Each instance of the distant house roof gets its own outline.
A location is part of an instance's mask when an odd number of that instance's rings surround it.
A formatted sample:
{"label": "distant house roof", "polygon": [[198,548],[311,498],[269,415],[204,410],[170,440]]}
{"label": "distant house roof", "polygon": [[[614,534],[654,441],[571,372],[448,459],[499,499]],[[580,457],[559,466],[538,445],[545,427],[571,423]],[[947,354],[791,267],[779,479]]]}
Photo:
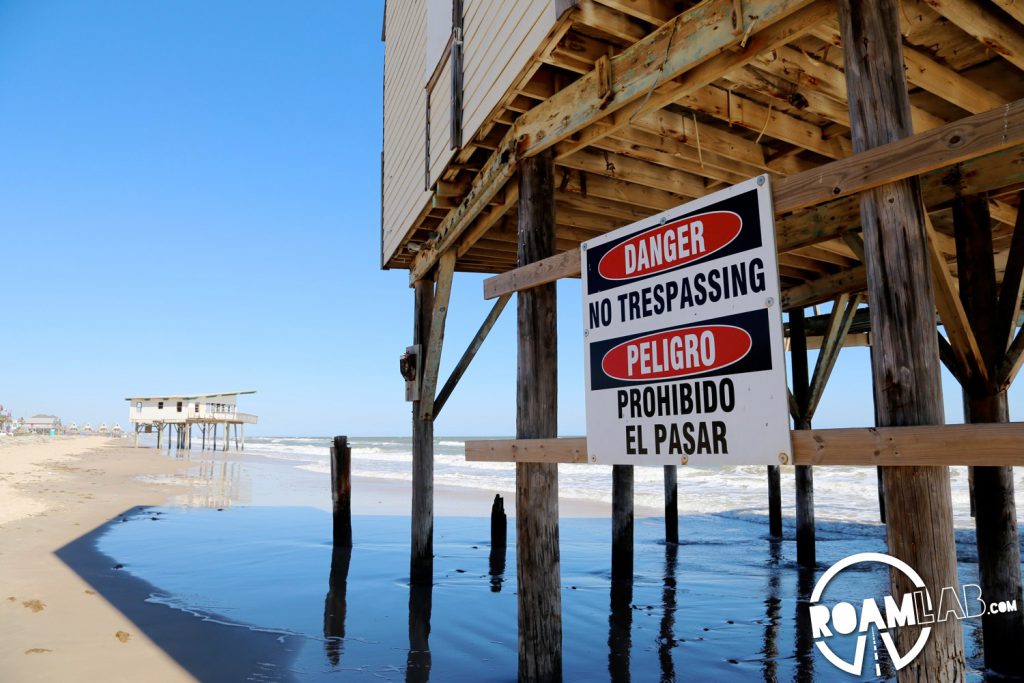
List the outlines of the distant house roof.
{"label": "distant house roof", "polygon": [[157,400],[170,401],[179,400],[186,401],[196,399],[201,399],[242,395],[251,394],[255,394],[256,390],[248,390],[246,391],[240,391],[200,394],[180,395],[158,396],[145,397],[141,396],[133,397],[127,397],[125,401],[148,401]]}
{"label": "distant house roof", "polygon": [[51,425],[59,422],[59,417],[52,415],[35,415],[31,417],[22,419],[22,424],[34,424]]}

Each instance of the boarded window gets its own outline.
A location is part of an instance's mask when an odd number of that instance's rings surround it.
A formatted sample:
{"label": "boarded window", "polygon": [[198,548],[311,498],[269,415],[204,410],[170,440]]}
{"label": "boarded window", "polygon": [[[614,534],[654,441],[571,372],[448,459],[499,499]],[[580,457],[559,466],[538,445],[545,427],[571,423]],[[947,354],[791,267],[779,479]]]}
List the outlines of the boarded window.
{"label": "boarded window", "polygon": [[183,402],[179,401],[178,401],[176,405],[177,412],[182,412],[183,406]]}
{"label": "boarded window", "polygon": [[159,402],[158,403],[158,409],[163,409],[163,405],[164,405],[162,401],[161,401]]}

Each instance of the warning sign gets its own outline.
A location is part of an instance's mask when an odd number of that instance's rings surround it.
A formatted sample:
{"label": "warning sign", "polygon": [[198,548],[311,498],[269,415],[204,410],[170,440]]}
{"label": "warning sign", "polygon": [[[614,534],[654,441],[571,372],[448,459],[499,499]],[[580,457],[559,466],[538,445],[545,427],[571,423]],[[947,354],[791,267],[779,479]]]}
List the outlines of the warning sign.
{"label": "warning sign", "polygon": [[590,461],[608,464],[680,464],[703,465],[773,464],[790,461],[791,452],[778,275],[769,179],[761,176],[586,242],[582,245],[583,309],[585,331],[587,438]]}

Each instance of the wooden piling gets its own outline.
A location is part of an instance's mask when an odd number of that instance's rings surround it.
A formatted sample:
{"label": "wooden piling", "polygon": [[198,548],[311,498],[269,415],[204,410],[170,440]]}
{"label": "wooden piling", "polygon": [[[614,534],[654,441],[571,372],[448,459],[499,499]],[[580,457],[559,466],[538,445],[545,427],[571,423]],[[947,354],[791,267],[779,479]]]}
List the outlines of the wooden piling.
{"label": "wooden piling", "polygon": [[767,470],[769,514],[769,536],[776,539],[782,538],[781,490],[780,469],[779,465],[768,465]]}
{"label": "wooden piling", "polygon": [[664,494],[665,516],[665,543],[678,544],[679,540],[678,525],[678,505],[677,466],[667,464],[664,468]]}
{"label": "wooden piling", "polygon": [[[991,376],[1006,354],[1010,330],[1014,329],[1018,305],[1005,306],[1013,317],[1006,321],[997,286],[992,242],[993,238],[987,198],[983,196],[959,197],[953,207],[958,274],[960,281],[959,298],[989,374],[987,378],[970,377],[963,388],[965,421],[969,423],[1000,423],[1009,421],[1007,394],[996,385]],[[988,602],[1015,600],[1022,606],[1021,560],[1012,467],[972,467],[972,509],[975,519],[979,574],[982,594]],[[1024,676],[1024,656],[1021,651],[1024,640],[1024,610],[1004,613],[986,613],[982,618],[985,666],[999,675]],[[1007,263],[1004,290],[1020,287],[1014,281],[1024,264]],[[1024,233],[1024,220],[1018,218],[1018,228]],[[1014,292],[1004,291],[1009,296],[1016,296]]]}
{"label": "wooden piling", "polygon": [[[560,681],[562,674],[562,645],[558,508],[558,464],[516,463],[517,497],[518,665],[519,681]],[[557,436],[557,364],[556,285],[549,283],[519,293],[517,300],[518,350],[517,375],[517,438],[548,438]],[[552,150],[521,160],[518,208],[518,265],[523,266],[553,255],[555,251],[554,178]]]}
{"label": "wooden piling", "polygon": [[[804,309],[800,307],[789,311],[791,362],[793,396],[800,413],[794,420],[794,428],[798,430],[811,429],[810,419],[808,415],[809,397],[809,374]],[[805,567],[814,567],[816,563],[813,469],[808,465],[795,465],[796,528],[797,560],[799,565]]]}
{"label": "wooden piling", "polygon": [[504,509],[503,500],[501,496],[496,494],[492,505],[490,525],[491,533],[491,544],[492,548],[505,548],[507,544],[507,516]]}
{"label": "wooden piling", "polygon": [[[412,507],[411,530],[410,581],[413,585],[432,585],[433,574],[433,421],[420,419],[421,403],[418,395],[412,404]],[[429,339],[434,296],[434,283],[427,278],[416,282],[414,289],[414,344],[419,344],[421,363]]]}
{"label": "wooden piling", "polygon": [[[881,425],[940,425],[944,419],[935,318],[935,308],[919,181],[915,177],[861,192],[860,207],[872,325],[873,360],[872,369],[877,421]],[[895,0],[867,2],[836,0],[842,36],[852,138],[856,153],[906,137],[913,132],[901,46],[899,2]],[[946,586],[958,586],[948,467],[888,467],[884,470],[888,552],[915,568],[934,597]],[[951,619],[931,624],[932,631],[921,652],[899,674],[899,681],[960,681],[966,676],[961,623]],[[901,572],[890,572],[891,588],[897,602],[915,589]],[[920,627],[900,627],[896,639],[901,652],[908,652],[920,635]]]}
{"label": "wooden piling", "polygon": [[631,581],[633,577],[634,533],[634,468],[630,465],[612,465],[612,568],[611,575],[612,581]]}
{"label": "wooden piling", "polygon": [[162,448],[162,435],[163,425],[158,423],[157,428],[157,448],[158,450]]}
{"label": "wooden piling", "polygon": [[336,436],[333,440],[333,445],[331,449],[331,481],[333,516],[333,544],[335,548],[352,548],[351,503],[351,452],[346,436]]}

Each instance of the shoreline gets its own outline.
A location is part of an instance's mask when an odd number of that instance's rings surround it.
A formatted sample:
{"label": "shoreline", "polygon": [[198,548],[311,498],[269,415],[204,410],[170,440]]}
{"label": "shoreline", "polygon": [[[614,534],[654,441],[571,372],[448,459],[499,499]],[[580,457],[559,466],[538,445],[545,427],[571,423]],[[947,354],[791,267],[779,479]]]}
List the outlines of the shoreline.
{"label": "shoreline", "polygon": [[[258,478],[268,469],[275,469],[283,480],[290,476],[301,479],[314,492],[313,507],[330,509],[329,479],[253,453],[192,451],[180,459],[151,447],[133,448],[131,441],[98,436],[19,436],[0,439],[0,575],[4,580],[0,600],[0,671],[11,680],[65,680],[73,677],[108,678],[113,670],[126,679],[194,680],[164,639],[158,644],[147,633],[161,634],[202,621],[145,600],[158,589],[133,576],[112,570],[113,559],[99,551],[95,543],[119,517],[149,506],[190,508],[229,505],[277,506],[291,503],[245,486],[245,477]],[[353,475],[353,515],[409,517],[410,481]],[[495,492],[466,487],[436,485],[436,517],[488,517]],[[265,654],[273,643],[256,643],[248,630],[203,621],[202,639],[191,630],[185,645],[188,657],[203,657],[201,643],[228,643],[240,638]],[[600,502],[563,498],[560,503],[561,517],[608,517],[611,507]],[[233,468],[244,484],[227,487],[223,476]],[[514,517],[514,495],[502,493],[507,516]],[[118,590],[98,590],[116,580]]]}

